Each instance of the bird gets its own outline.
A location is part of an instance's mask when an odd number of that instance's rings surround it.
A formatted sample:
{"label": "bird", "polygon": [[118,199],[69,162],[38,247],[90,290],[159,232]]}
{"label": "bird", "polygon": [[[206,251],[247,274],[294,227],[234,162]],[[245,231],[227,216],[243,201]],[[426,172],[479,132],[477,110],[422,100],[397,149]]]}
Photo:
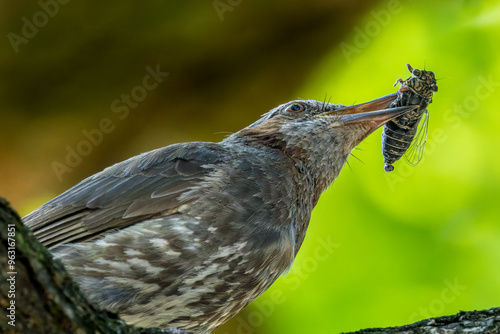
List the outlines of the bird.
{"label": "bird", "polygon": [[219,142],[191,142],[175,144],[144,153],[113,165],[87,178],[22,218],[41,243],[48,247],[55,258],[60,260],[90,302],[118,314],[125,322],[143,327],[175,328],[198,334],[210,333],[239,312],[272,285],[275,280],[290,269],[305,237],[312,211],[321,195],[337,177],[355,147],[372,132],[388,121],[413,110],[415,106],[388,108],[397,95],[392,94],[364,103],[351,106],[313,100],[294,100],[272,109],[251,125],[229,135]]}

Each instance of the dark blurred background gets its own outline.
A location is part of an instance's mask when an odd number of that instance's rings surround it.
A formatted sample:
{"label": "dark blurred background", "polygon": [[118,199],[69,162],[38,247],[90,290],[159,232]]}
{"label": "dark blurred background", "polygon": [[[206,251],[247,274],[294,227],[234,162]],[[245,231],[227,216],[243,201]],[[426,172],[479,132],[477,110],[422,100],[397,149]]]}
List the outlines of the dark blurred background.
{"label": "dark blurred background", "polygon": [[425,318],[467,310],[500,306],[500,223],[498,206],[500,163],[498,148],[500,64],[499,60],[500,4],[495,1],[376,1],[320,0],[306,1],[221,0],[197,2],[151,2],[42,0],[34,3],[0,2],[0,100],[0,191],[23,216],[81,180],[112,164],[146,151],[182,141],[217,141],[247,125],[277,105],[299,97],[349,104],[365,101],[397,91],[392,85],[398,77],[408,78],[406,64],[435,71],[440,89],[429,108],[430,120],[426,157],[417,167],[410,167],[401,160],[392,174],[384,173],[379,130],[368,138],[352,158],[334,185],[325,193],[315,211],[308,236],[291,272],[217,333],[331,333],[368,327],[396,325]]}

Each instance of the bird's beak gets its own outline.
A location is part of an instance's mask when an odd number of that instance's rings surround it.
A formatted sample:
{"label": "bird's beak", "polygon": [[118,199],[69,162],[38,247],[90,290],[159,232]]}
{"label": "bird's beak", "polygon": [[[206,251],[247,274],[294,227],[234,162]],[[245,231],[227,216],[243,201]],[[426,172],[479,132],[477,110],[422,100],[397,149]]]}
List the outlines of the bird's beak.
{"label": "bird's beak", "polygon": [[354,123],[368,123],[372,129],[376,129],[390,120],[417,108],[418,106],[414,105],[387,109],[397,96],[397,92],[362,104],[350,106],[345,108],[322,114],[325,115],[335,115],[339,116],[338,124],[343,125]]}

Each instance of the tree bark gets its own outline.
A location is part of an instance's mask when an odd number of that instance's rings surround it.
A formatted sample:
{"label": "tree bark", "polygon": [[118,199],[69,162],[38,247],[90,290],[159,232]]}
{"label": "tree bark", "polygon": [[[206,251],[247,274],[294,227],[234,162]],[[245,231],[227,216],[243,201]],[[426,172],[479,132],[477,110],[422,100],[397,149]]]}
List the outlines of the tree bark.
{"label": "tree bark", "polygon": [[456,315],[436,317],[423,320],[407,325],[396,327],[364,329],[349,334],[442,334],[460,334],[458,333],[477,334],[482,333],[489,334],[500,333],[500,307],[477,311],[461,311]]}
{"label": "tree bark", "polygon": [[[31,232],[22,222],[18,214],[11,208],[6,200],[0,197],[0,313],[0,333],[71,333],[82,334],[87,333],[160,334],[176,334],[187,333],[176,329],[163,330],[155,328],[138,328],[125,324],[116,314],[96,308],[87,301],[60,262],[53,259],[49,251],[35,239]],[[431,318],[400,327],[365,329],[352,333],[363,334],[410,334],[441,333],[452,334],[500,333],[500,307],[479,311],[460,312],[456,315]]]}

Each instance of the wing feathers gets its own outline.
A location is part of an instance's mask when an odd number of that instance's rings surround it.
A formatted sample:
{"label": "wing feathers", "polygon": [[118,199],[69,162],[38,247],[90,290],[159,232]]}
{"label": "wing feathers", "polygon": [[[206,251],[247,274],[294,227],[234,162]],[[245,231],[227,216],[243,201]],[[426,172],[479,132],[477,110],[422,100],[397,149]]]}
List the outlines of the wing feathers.
{"label": "wing feathers", "polygon": [[45,237],[46,239],[48,235],[57,235],[62,233],[66,229],[68,225],[73,226],[82,225],[80,224],[72,224],[75,220],[78,221],[88,213],[86,212],[80,212],[76,214],[56,221],[52,224],[44,227],[37,230],[37,237],[40,239]]}
{"label": "wing feathers", "polygon": [[219,164],[224,161],[227,151],[218,144],[212,143],[185,143],[171,146],[142,154],[112,166],[86,179],[25,217],[24,221],[42,242],[51,246],[62,244],[78,239],[93,237],[110,229],[125,227],[150,217],[173,212],[181,203],[178,197],[193,188]]}

